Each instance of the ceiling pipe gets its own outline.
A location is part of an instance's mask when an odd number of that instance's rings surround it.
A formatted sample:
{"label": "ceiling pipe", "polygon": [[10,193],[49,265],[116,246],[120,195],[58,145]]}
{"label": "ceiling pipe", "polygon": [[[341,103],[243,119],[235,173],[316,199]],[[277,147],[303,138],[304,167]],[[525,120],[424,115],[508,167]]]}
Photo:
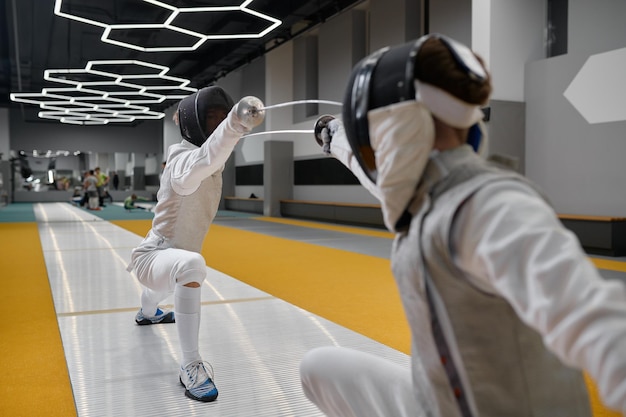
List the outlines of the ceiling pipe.
{"label": "ceiling pipe", "polygon": [[21,73],[21,67],[19,53],[19,41],[18,26],[15,0],[12,0],[13,30],[14,28],[14,45],[15,51],[16,67],[18,87],[20,91],[22,90]]}
{"label": "ceiling pipe", "polygon": [[[14,40],[15,56],[16,66],[17,80],[18,88],[21,93],[22,90],[21,62],[20,60],[19,47],[19,35],[17,19],[16,5],[16,1],[12,0],[13,29],[14,33]],[[24,104],[21,104],[20,107],[22,115],[22,119],[26,119],[25,118]]]}

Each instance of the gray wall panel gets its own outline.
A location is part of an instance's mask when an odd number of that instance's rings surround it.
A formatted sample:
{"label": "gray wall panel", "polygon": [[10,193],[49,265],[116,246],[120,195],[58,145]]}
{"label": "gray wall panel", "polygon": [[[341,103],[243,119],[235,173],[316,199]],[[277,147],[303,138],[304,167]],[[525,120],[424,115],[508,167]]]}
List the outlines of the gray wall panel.
{"label": "gray wall panel", "polygon": [[57,150],[101,152],[126,152],[163,153],[163,120],[140,122],[135,127],[125,126],[86,126],[72,125],[54,122],[47,122],[25,123],[22,119],[18,109],[11,109],[10,132],[10,142],[11,150],[18,150],[23,149],[31,151],[35,149],[42,150]]}
{"label": "gray wall panel", "polygon": [[524,173],[525,153],[525,103],[508,101],[493,100],[488,104],[491,109],[490,120],[487,124],[487,128],[489,140],[488,145],[488,155],[492,155],[496,154],[514,158],[519,164],[518,172]]}
{"label": "gray wall panel", "polygon": [[527,66],[526,81],[526,175],[543,188],[558,212],[569,214],[623,216],[626,211],[626,193],[623,186],[626,175],[626,164],[624,160],[626,153],[626,122],[601,123],[593,125],[589,124],[562,94],[586,60],[588,56],[569,54],[549,59],[535,62]]}
{"label": "gray wall panel", "polygon": [[626,46],[626,25],[623,20],[626,15],[626,2],[622,0],[569,0],[569,15],[568,30],[569,34],[568,45],[568,52],[578,54],[590,54],[602,52]]}

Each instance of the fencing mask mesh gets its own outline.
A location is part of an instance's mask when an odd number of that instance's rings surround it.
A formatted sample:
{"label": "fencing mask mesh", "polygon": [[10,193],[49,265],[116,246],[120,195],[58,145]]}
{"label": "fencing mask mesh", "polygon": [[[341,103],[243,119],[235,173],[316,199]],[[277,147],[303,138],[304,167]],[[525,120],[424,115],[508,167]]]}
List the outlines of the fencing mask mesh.
{"label": "fencing mask mesh", "polygon": [[211,134],[216,126],[212,123],[210,119],[216,117],[211,111],[222,112],[224,117],[231,110],[234,105],[233,99],[221,88],[217,86],[210,86],[204,88],[185,98],[179,103],[178,110],[178,121],[181,134],[184,139],[197,146],[201,146]]}

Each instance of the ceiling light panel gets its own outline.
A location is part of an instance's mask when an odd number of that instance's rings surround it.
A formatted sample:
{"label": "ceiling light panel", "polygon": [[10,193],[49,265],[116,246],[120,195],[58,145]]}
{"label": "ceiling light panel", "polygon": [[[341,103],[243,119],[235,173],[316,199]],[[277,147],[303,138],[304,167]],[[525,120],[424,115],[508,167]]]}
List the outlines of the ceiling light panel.
{"label": "ceiling light panel", "polygon": [[[237,6],[176,7],[159,0],[135,0],[160,8],[161,13],[156,13],[160,21],[149,23],[107,22],[101,21],[104,17],[78,15],[78,9],[72,13],[71,0],[55,0],[54,13],[59,16],[99,27],[103,29],[101,40],[114,45],[144,52],[189,51],[196,50],[208,40],[262,38],[282,24],[280,20],[254,10],[250,7],[254,0],[247,0],[242,2]],[[211,15],[222,15],[229,12],[235,19],[239,15],[253,21],[257,31],[237,32],[224,32],[221,26],[216,32],[194,26],[193,30],[183,27],[185,18],[193,14],[195,18],[206,16],[205,21],[211,21]],[[162,41],[164,43],[140,44],[136,40],[148,37],[141,37],[142,33],[150,34],[152,38]],[[165,36],[155,36],[161,33]]]}
{"label": "ceiling light panel", "polygon": [[38,115],[40,118],[54,120],[69,124],[82,125],[104,125],[116,122],[132,122],[131,117],[120,118],[115,116],[111,117],[99,118],[92,115],[62,111],[40,111]]}
{"label": "ceiling light panel", "polygon": [[45,88],[39,93],[12,93],[10,97],[12,101],[37,105],[46,110],[55,110],[39,112],[39,117],[47,119],[55,119],[65,123],[78,124],[106,124],[110,122],[130,122],[143,119],[160,119],[164,117],[164,113],[151,110],[146,104],[158,104],[168,100],[179,100],[197,91],[197,89],[189,86],[190,80],[167,75],[169,67],[138,60],[101,60],[89,61],[83,69],[49,69],[44,71],[44,77],[47,81],[66,85],[66,87]]}

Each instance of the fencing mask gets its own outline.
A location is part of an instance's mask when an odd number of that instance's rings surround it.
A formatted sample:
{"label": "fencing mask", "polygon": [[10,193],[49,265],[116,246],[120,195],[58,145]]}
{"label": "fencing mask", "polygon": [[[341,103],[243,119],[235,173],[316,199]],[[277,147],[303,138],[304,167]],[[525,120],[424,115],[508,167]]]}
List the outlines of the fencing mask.
{"label": "fencing mask", "polygon": [[353,69],[344,98],[342,116],[348,140],[358,161],[365,172],[372,181],[376,182],[378,173],[368,114],[372,111],[406,101],[415,100],[421,103],[435,116],[454,127],[471,129],[468,143],[477,149],[480,143],[480,129],[474,127],[483,117],[479,106],[466,103],[440,88],[421,82],[416,77],[416,65],[420,49],[427,40],[434,38],[440,40],[453,57],[458,68],[464,71],[470,79],[480,82],[489,80],[487,71],[469,48],[448,37],[438,34],[429,34],[418,39],[398,46],[382,48],[359,62]]}
{"label": "fencing mask", "polygon": [[234,105],[233,99],[221,88],[217,86],[209,86],[202,89],[187,97],[180,101],[178,108],[178,122],[181,133],[184,139],[199,147],[203,144],[217,126],[223,120]]}
{"label": "fencing mask", "polygon": [[[432,34],[398,46],[383,48],[362,60],[354,67],[343,102],[343,122],[348,142],[359,165],[370,180],[376,184],[386,226],[390,230],[395,230],[399,220],[420,181],[433,149],[436,131],[434,117],[455,128],[470,130],[466,141],[477,149],[481,141],[479,128],[483,115],[479,105],[465,102],[453,94],[466,95],[465,90],[458,90],[459,84],[467,82],[483,86],[490,82],[486,69],[469,48],[442,35]],[[423,73],[425,78],[434,79],[439,87],[419,79]],[[425,44],[429,47],[419,54]],[[426,68],[430,73],[422,72]]]}

